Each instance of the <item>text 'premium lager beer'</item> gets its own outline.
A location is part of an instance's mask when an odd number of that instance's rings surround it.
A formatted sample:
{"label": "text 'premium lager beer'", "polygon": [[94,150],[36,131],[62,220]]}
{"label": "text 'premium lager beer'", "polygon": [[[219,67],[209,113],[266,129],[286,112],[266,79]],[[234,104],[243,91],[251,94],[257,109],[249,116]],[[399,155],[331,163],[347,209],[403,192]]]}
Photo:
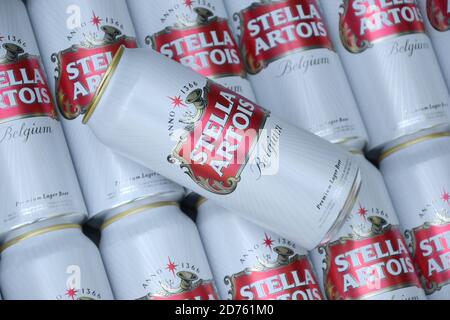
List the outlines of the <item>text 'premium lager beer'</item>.
{"label": "text 'premium lager beer'", "polygon": [[405,232],[407,242],[415,260],[423,287],[429,299],[450,299],[450,150],[450,134],[446,133],[441,134],[435,133],[394,147],[383,154],[380,166]]}
{"label": "text 'premium lager beer'", "polygon": [[388,300],[417,300],[426,299],[415,271],[414,263],[410,254],[395,212],[380,172],[365,159],[363,155],[355,155],[359,161],[363,183],[355,206],[339,232],[330,242],[319,247],[311,252],[312,259],[327,298],[332,300],[365,299]]}
{"label": "text 'premium lager beer'", "polygon": [[200,237],[193,221],[182,213],[175,202],[158,202],[146,206],[133,208],[117,215],[103,224],[100,248],[116,299],[163,300],[217,300],[218,298],[212,276],[202,244]]}
{"label": "text 'premium lager beer'", "polygon": [[[116,56],[99,89],[98,94],[84,120],[93,130],[100,140],[117,152],[149,167],[170,179],[201,195],[238,212],[245,212],[248,219],[267,227],[309,249],[317,245],[338,227],[353,204],[360,185],[359,169],[350,155],[339,148],[307,132],[292,126],[271,115],[268,111],[236,93],[151,50],[122,48]],[[165,125],[165,121],[172,115],[176,127]],[[174,96],[179,97],[179,103],[175,107],[171,101]],[[298,209],[298,203],[303,203],[302,209]]]}
{"label": "text 'premium lager beer'", "polygon": [[19,227],[35,222],[58,216],[72,215],[75,223],[85,219],[86,210],[70,156],[42,66],[37,45],[33,35],[33,31],[23,3],[17,0],[0,1],[0,155],[1,159],[0,180],[0,235]]}
{"label": "text 'premium lager beer'", "polygon": [[364,127],[352,92],[338,56],[328,35],[328,31],[317,0],[283,0],[279,1],[267,0],[227,0],[225,3],[233,23],[235,32],[239,41],[245,65],[259,102],[284,120],[311,132],[334,143],[345,143],[354,148],[363,149],[367,141],[367,134]]}
{"label": "text 'premium lager beer'", "polygon": [[173,1],[157,0],[150,1],[144,0],[128,0],[128,5],[137,31],[139,44],[143,47],[148,46],[170,58],[219,83],[246,97],[251,100],[255,99],[250,83],[246,78],[246,74],[237,44],[228,23],[228,19],[223,0],[187,0],[177,0]]}
{"label": "text 'premium lager beer'", "polygon": [[422,15],[415,1],[409,0],[390,1],[378,0],[350,0],[326,1],[321,3],[335,45],[342,59],[351,83],[370,137],[369,149],[376,152],[389,142],[402,137],[439,126],[444,130],[450,125],[449,95],[429,38],[426,34]]}
{"label": "text 'premium lager beer'", "polygon": [[200,202],[198,210],[197,223],[218,288],[222,299],[239,300],[322,300],[323,298],[319,284],[316,279],[307,251],[301,248],[293,242],[261,228],[242,218],[210,202],[204,199]]}
{"label": "text 'premium lager beer'", "polygon": [[81,120],[115,52],[120,46],[137,47],[134,30],[125,0],[30,0],[27,4],[37,38],[44,57],[47,73],[54,76],[51,81],[66,135],[88,209],[90,218],[103,218],[103,213],[134,201],[164,194],[172,194],[174,199],[182,194],[181,189],[152,171],[114,154],[99,142],[89,129],[81,125]]}

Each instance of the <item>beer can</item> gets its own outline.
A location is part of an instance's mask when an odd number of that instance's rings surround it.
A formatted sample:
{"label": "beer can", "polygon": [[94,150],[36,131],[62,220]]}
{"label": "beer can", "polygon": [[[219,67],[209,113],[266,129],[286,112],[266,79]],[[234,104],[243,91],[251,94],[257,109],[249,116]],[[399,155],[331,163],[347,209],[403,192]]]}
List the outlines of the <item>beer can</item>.
{"label": "beer can", "polygon": [[109,210],[115,209],[135,201],[157,195],[172,194],[174,199],[181,197],[182,191],[180,187],[175,185],[152,171],[116,155],[98,141],[91,131],[81,123],[81,117],[85,112],[106,69],[117,49],[122,45],[129,47],[137,47],[134,29],[125,0],[32,0],[27,2],[29,12],[40,47],[45,57],[44,62],[48,75],[54,75],[51,80],[59,111],[63,119],[63,126],[90,216],[97,225]]}
{"label": "beer can", "polygon": [[[338,227],[353,204],[360,185],[359,169],[348,153],[320,138],[286,123],[247,99],[151,50],[141,49],[126,49],[121,47],[101,85],[92,105],[84,119],[102,142],[117,152],[153,169],[168,178],[201,195],[237,212],[246,212],[247,218],[292,240],[307,249],[313,248]],[[176,130],[164,122],[174,113]],[[180,103],[178,107],[173,106],[170,98],[176,96]],[[283,218],[273,212],[283,212]],[[302,209],[298,210],[298,203],[302,203]]]}
{"label": "beer can", "polygon": [[227,0],[225,3],[233,23],[235,33],[239,41],[244,62],[259,103],[263,104],[285,121],[307,130],[334,143],[344,143],[353,148],[364,148],[367,141],[367,134],[361,119],[356,102],[339,58],[329,37],[319,4],[316,0],[284,0],[280,1],[266,0]]}
{"label": "beer can", "polygon": [[128,6],[135,25],[139,43],[141,47],[150,47],[162,54],[244,96],[253,101],[256,100],[250,83],[247,79],[245,70],[238,47],[228,23],[228,17],[223,0],[195,1],[135,0],[127,0]]}
{"label": "beer can", "polygon": [[196,227],[193,221],[183,214],[179,209],[176,202],[161,202],[128,210],[108,220],[102,225],[101,232],[100,250],[102,255],[115,297],[120,300],[217,300],[218,298],[209,265]]}
{"label": "beer can", "polygon": [[429,299],[450,299],[450,266],[449,262],[450,250],[450,159],[450,133],[435,133],[402,144],[385,151],[381,159],[380,168],[383,174],[394,204],[404,229],[407,242],[417,265],[421,282]]}
{"label": "beer can", "polygon": [[327,298],[331,300],[421,300],[426,299],[399,222],[380,172],[361,155],[355,155],[359,162],[363,183],[357,202],[338,235],[333,238],[330,242],[315,249],[311,253],[311,257],[316,268],[322,287]]}
{"label": "beer can", "polygon": [[337,1],[320,1],[334,43],[341,57],[369,133],[369,149],[376,154],[389,142],[414,133],[421,132],[426,135],[429,128],[441,127],[444,132],[450,125],[449,94],[430,40],[425,31],[422,15],[415,1],[380,1],[341,0]]}
{"label": "beer can", "polygon": [[0,1],[0,153],[1,159],[0,182],[0,238],[10,231],[34,222],[58,216],[72,215],[74,222],[80,222],[85,219],[86,210],[80,189],[58,117],[56,113],[40,58],[39,52],[24,4],[17,0]]}
{"label": "beer can", "polygon": [[79,225],[73,224],[46,224],[37,224],[18,234],[13,232],[1,248],[0,273],[0,280],[2,287],[2,295],[5,300],[114,300],[98,248],[87,238],[83,234]]}
{"label": "beer can", "polygon": [[450,4],[448,0],[418,0],[421,7],[425,22],[425,26],[428,33],[432,40],[434,48],[440,63],[441,69],[447,82],[447,85],[450,90],[450,61],[448,54],[450,47]]}
{"label": "beer can", "polygon": [[296,243],[262,228],[224,209],[209,201],[202,201],[198,208],[197,225],[222,299],[239,300],[322,300],[323,297],[306,250],[299,247]]}

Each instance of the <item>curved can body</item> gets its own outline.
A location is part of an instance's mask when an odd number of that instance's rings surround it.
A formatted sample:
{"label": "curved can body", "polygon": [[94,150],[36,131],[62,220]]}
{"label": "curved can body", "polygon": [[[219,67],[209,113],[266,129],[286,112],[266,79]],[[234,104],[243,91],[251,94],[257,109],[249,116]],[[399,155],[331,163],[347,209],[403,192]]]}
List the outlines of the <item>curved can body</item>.
{"label": "curved can body", "polygon": [[328,35],[328,31],[323,19],[320,7],[316,0],[286,0],[278,1],[266,0],[262,1],[248,0],[227,0],[225,3],[233,23],[234,30],[239,40],[243,58],[258,101],[284,120],[313,133],[334,143],[344,143],[353,148],[363,149],[367,142],[367,135],[359,113],[357,105],[339,58]]}
{"label": "curved can body", "polygon": [[39,52],[23,2],[12,0],[0,1],[0,149],[1,164],[0,177],[0,233],[1,237],[11,230],[39,221],[58,216],[72,215],[74,222],[82,222],[86,216],[86,210],[62,129],[59,122],[41,62]]}
{"label": "curved can body", "polygon": [[129,47],[137,47],[134,30],[125,0],[54,0],[44,1],[32,0],[27,2],[28,9],[39,44],[44,56],[44,62],[48,75],[54,75],[51,80],[59,111],[63,120],[63,125],[88,209],[90,218],[102,218],[103,214],[110,210],[140,199],[163,194],[173,194],[174,199],[181,197],[182,191],[180,187],[168,181],[152,171],[115,154],[99,142],[89,128],[82,125],[81,120],[116,50],[122,45]]}
{"label": "curved can body", "polygon": [[363,184],[355,206],[340,232],[328,243],[319,247],[310,253],[325,293],[328,299],[337,300],[346,299],[395,300],[419,300],[426,299],[423,291],[398,220],[380,172],[374,167],[361,155],[355,155],[359,160]]}
{"label": "curved can body", "polygon": [[[302,246],[309,249],[315,246],[340,224],[353,202],[360,185],[359,171],[351,156],[339,148],[305,131],[296,128],[272,116],[269,112],[243,97],[150,50],[140,49],[123,49],[118,55],[102,85],[97,99],[85,118],[99,139],[116,151],[155,170],[168,178],[205,197],[218,201],[228,208],[247,213],[247,218],[298,242]],[[182,103],[175,107],[170,103],[173,96],[177,96]],[[167,117],[173,117],[176,127],[166,125]],[[283,219],[273,213],[283,211]],[[302,210],[296,209],[299,202],[303,204]]]}
{"label": "curved can body", "polygon": [[450,299],[450,193],[450,134],[442,134],[438,133],[417,139],[387,150],[382,159],[380,166],[402,224],[411,251],[416,262],[423,287],[429,299]]}
{"label": "curved can body", "polygon": [[100,249],[116,299],[127,300],[217,300],[218,298],[212,276],[199,234],[192,220],[183,214],[174,202],[160,202],[146,206],[134,208],[120,214],[105,222],[102,227]]}
{"label": "curved can body", "polygon": [[450,126],[450,101],[449,94],[430,40],[426,34],[422,15],[415,1],[381,1],[341,0],[337,1],[320,1],[331,32],[333,42],[343,61],[368,131],[370,140],[369,149],[377,152],[387,143],[402,137],[439,126],[444,130]]}
{"label": "curved can body", "polygon": [[299,247],[293,242],[260,227],[206,200],[198,209],[197,224],[222,299],[239,300],[322,300],[323,297],[306,250]]}
{"label": "curved can body", "polygon": [[228,23],[228,19],[223,0],[199,1],[191,1],[184,4],[180,1],[150,0],[131,0],[127,1],[133,21],[135,25],[139,44],[143,47],[148,46],[187,67],[254,101],[255,97],[250,83],[246,78],[246,74],[237,44]]}
{"label": "curved can body", "polygon": [[65,224],[45,226],[41,228],[36,227],[28,232],[11,239],[2,246],[0,265],[0,280],[2,284],[2,294],[4,299],[9,300],[114,300],[98,248],[83,234],[79,225]]}

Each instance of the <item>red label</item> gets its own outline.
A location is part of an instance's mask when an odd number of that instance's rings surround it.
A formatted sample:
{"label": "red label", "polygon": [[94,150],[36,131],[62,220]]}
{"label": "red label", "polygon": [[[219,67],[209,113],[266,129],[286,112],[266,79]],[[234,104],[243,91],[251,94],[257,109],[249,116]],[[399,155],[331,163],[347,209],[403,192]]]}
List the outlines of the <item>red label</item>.
{"label": "red label", "polygon": [[430,23],[437,31],[444,32],[450,30],[450,0],[427,0],[427,13]]}
{"label": "red label", "polygon": [[50,92],[46,82],[45,75],[41,67],[40,61],[38,57],[30,56],[24,53],[24,55],[10,59],[8,57],[0,58],[0,122],[5,122],[26,117],[31,117],[46,116],[56,118],[55,110],[52,101]]}
{"label": "red label", "polygon": [[373,46],[375,42],[396,36],[415,33],[424,33],[424,29],[423,18],[415,1],[407,0],[390,1],[382,0],[343,0],[340,11],[340,34],[341,40],[346,49],[352,53],[359,53]]}
{"label": "red label", "polygon": [[210,77],[244,76],[244,70],[237,44],[234,39],[230,30],[227,20],[216,17],[203,24],[182,28],[171,27],[167,28],[151,37],[151,42],[154,49],[159,52],[206,77]]}
{"label": "red label", "polygon": [[235,190],[252,151],[259,139],[260,131],[264,126],[269,112],[226,88],[209,81],[205,88],[192,91],[186,99],[186,104],[191,104],[195,106],[196,114],[184,122],[187,124],[185,136],[180,141],[168,160],[173,163],[181,162],[181,167],[187,169],[187,173],[197,184],[211,192],[219,194],[229,194]]}
{"label": "red label", "polygon": [[343,299],[362,299],[398,289],[413,286],[420,287],[420,282],[416,274],[415,269],[404,239],[398,228],[393,226],[388,226],[382,233],[359,239],[347,238],[342,238],[318,250],[326,252],[326,261],[327,268],[324,275],[324,284],[327,297],[334,300]]}
{"label": "red label", "polygon": [[219,300],[213,284],[209,281],[205,282],[200,280],[189,289],[177,289],[174,293],[167,292],[160,294],[149,295],[147,299],[150,300]]}
{"label": "red label", "polygon": [[240,14],[241,28],[241,46],[242,52],[248,73],[255,74],[266,68],[272,62],[281,58],[291,53],[311,49],[324,48],[333,49],[333,46],[328,36],[328,32],[324,23],[318,6],[316,0],[282,0],[280,1],[264,1],[252,4],[249,8],[244,9]]}
{"label": "red label", "polygon": [[136,48],[137,46],[135,39],[123,36],[107,44],[93,45],[92,47],[74,46],[56,55],[52,55],[52,60],[58,63],[58,75],[56,81],[57,103],[61,113],[67,120],[72,120],[85,113],[101,81],[114,55],[121,45],[130,48]]}
{"label": "red label", "polygon": [[413,241],[414,257],[417,264],[418,265],[423,286],[427,294],[431,294],[450,283],[450,223],[447,224],[435,225],[426,224],[413,230]]}
{"label": "red label", "polygon": [[231,286],[230,294],[232,295],[231,300],[322,300],[323,298],[319,286],[308,258],[304,256],[294,256],[289,263],[274,267],[261,270],[256,269],[252,270],[248,269],[238,274],[226,278],[225,283]]}

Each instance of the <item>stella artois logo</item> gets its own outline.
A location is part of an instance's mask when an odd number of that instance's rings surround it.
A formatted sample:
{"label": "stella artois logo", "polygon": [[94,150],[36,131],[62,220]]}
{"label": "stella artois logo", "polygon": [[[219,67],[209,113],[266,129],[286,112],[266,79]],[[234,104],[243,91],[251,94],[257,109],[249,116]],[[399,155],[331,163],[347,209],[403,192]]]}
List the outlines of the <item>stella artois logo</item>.
{"label": "stella artois logo", "polygon": [[259,138],[260,132],[264,127],[269,112],[226,88],[209,81],[204,88],[195,88],[196,84],[191,84],[192,89],[185,91],[185,101],[180,96],[170,97],[174,109],[178,108],[182,109],[182,117],[178,118],[178,122],[184,126],[179,136],[178,143],[168,158],[169,162],[177,164],[200,186],[210,192],[222,195],[231,194],[236,188],[241,178],[240,177]]}
{"label": "stella artois logo", "polygon": [[[148,280],[143,285],[145,289],[152,287],[152,292],[138,300],[218,300],[218,296],[213,281],[209,280],[206,281],[199,278],[199,269],[190,263],[180,263],[178,264],[169,257],[167,265],[164,269],[159,270]],[[155,281],[157,284],[155,287]]]}
{"label": "stella artois logo", "polygon": [[396,1],[374,0],[342,0],[339,13],[340,17],[339,23],[341,40],[345,48],[352,53],[360,53],[372,47],[375,43],[389,38],[416,33],[425,33],[423,18],[415,1],[405,0]]}
{"label": "stella artois logo", "polygon": [[365,223],[356,226],[352,226],[353,234],[330,243],[319,248],[319,252],[324,256],[324,285],[327,298],[333,300],[366,299],[387,292],[412,286],[421,287],[406,243],[401,232],[397,226],[390,225],[382,216],[370,216]]}
{"label": "stella artois logo", "polygon": [[238,47],[232,35],[227,19],[215,17],[213,12],[207,8],[197,7],[191,10],[197,14],[196,18],[192,21],[186,19],[179,19],[178,23],[172,27],[168,27],[161,31],[151,36],[146,36],[146,43],[152,46],[153,49],[207,77],[214,78],[233,76],[244,76],[245,74]]}
{"label": "stella artois logo", "polygon": [[94,18],[90,21],[98,28],[95,33],[90,32],[86,34],[84,41],[58,53],[52,55],[52,62],[56,63],[56,98],[59,109],[64,118],[72,120],[85,113],[102,79],[116,51],[122,46],[130,48],[136,48],[137,44],[135,39],[122,34],[120,25],[102,24],[103,19],[96,16],[94,12]]}
{"label": "stella artois logo", "polygon": [[284,57],[294,52],[320,48],[325,48],[333,50],[333,46],[328,36],[328,33],[316,0],[263,0],[256,2],[233,17],[236,21],[240,21],[240,30],[241,50],[247,70],[250,74],[257,74],[265,68],[272,62]]}
{"label": "stella artois logo", "polygon": [[437,31],[442,32],[448,31],[450,28],[450,0],[427,0],[427,15],[430,23]]}
{"label": "stella artois logo", "polygon": [[[26,53],[23,47],[12,42],[6,42],[2,44],[0,51],[4,51],[0,56],[0,123],[14,120],[22,118],[45,116],[57,119],[57,117],[51,97],[51,96],[40,61],[39,57],[30,55]],[[0,36],[0,40],[4,38]]]}

